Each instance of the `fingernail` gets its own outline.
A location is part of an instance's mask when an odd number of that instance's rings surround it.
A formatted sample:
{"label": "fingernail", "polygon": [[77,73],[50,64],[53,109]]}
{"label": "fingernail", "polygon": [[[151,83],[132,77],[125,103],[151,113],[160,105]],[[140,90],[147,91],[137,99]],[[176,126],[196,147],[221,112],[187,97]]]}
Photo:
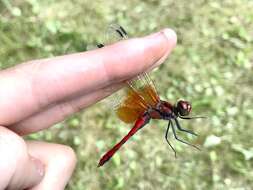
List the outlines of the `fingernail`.
{"label": "fingernail", "polygon": [[167,40],[168,45],[168,49],[167,50],[161,58],[153,64],[152,69],[158,66],[164,62],[167,58],[170,53],[171,53],[172,49],[176,46],[177,40],[177,36],[174,30],[167,28],[158,33],[161,35],[162,33],[163,35],[168,41]]}
{"label": "fingernail", "polygon": [[31,161],[34,162],[35,166],[35,168],[37,172],[40,176],[44,176],[45,170],[45,165],[39,160],[37,158],[31,157]]}
{"label": "fingernail", "polygon": [[161,31],[168,40],[171,45],[172,48],[174,48],[177,42],[177,36],[174,30],[167,28]]}
{"label": "fingernail", "polygon": [[168,28],[164,29],[161,31],[148,35],[147,38],[155,38],[161,35],[163,35],[168,41],[168,42],[172,48],[175,47],[175,46],[177,42],[177,36],[174,30],[170,29],[171,28]]}

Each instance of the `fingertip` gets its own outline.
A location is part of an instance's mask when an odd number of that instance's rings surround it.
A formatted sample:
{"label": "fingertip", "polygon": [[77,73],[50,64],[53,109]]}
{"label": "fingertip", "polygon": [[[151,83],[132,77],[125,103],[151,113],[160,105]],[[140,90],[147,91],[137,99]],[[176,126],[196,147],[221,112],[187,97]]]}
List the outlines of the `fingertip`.
{"label": "fingertip", "polygon": [[176,46],[177,42],[177,35],[175,31],[169,28],[167,28],[161,31],[165,36],[168,40],[169,43],[172,48],[174,48]]}
{"label": "fingertip", "polygon": [[112,81],[125,79],[134,77],[139,74],[151,69],[163,63],[168,56],[176,45],[177,41],[177,36],[174,30],[167,28],[158,32],[144,37],[125,40],[108,47],[104,49],[104,54],[107,59],[104,59],[104,63],[106,70],[107,75]]}
{"label": "fingertip", "polygon": [[[151,67],[151,70],[165,62],[165,61],[170,54],[171,52],[175,47],[177,43],[177,35],[175,31],[169,28],[165,28],[159,33],[163,34],[163,40],[160,48],[162,49],[163,53],[159,58],[159,59],[156,60]],[[164,40],[165,39],[167,40]]]}
{"label": "fingertip", "polygon": [[47,189],[64,189],[68,182],[74,170],[77,160],[76,155],[74,151],[71,147],[63,145],[47,143],[43,142],[27,141],[27,146],[28,144],[29,151],[32,155],[40,158],[46,166],[46,169],[45,174],[42,180],[38,185],[33,187],[32,190]]}

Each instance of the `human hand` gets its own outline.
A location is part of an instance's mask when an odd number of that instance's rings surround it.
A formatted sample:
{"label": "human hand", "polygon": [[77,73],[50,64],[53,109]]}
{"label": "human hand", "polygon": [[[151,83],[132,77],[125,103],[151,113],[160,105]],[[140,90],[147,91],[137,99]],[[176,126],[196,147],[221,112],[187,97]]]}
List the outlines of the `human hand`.
{"label": "human hand", "polygon": [[0,72],[0,170],[1,174],[0,183],[0,189],[28,189],[45,190],[52,189],[56,190],[64,189],[75,167],[76,159],[74,152],[70,147],[62,145],[42,142],[28,141],[23,140],[22,136],[36,132],[47,128],[54,124],[63,120],[68,116],[88,106],[93,104],[114,92],[121,87],[124,82],[145,71],[150,70],[157,66],[164,61],[176,44],[176,35],[170,28],[143,38],[137,38],[119,42],[115,44],[107,46],[101,49],[80,53],[52,58],[32,61],[4,70]]}

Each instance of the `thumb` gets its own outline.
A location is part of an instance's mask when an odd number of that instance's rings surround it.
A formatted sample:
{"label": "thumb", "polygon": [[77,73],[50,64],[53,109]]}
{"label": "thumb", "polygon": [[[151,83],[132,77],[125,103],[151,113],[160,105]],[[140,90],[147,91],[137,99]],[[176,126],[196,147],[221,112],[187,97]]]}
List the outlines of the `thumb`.
{"label": "thumb", "polygon": [[0,189],[6,189],[10,190],[15,189],[15,190],[20,189],[24,189],[32,187],[38,184],[42,179],[44,175],[44,165],[36,158],[28,154],[27,146],[24,140],[19,136],[13,132],[9,130],[4,127],[0,126],[0,172],[5,175],[1,175],[0,182]]}

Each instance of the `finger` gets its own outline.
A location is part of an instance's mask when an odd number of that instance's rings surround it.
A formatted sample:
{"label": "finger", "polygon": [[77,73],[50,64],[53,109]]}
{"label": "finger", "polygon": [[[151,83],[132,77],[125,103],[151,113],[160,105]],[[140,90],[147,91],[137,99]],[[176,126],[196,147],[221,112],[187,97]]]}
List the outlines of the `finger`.
{"label": "finger", "polygon": [[120,84],[116,84],[112,86],[104,88],[90,94],[78,97],[64,101],[52,106],[21,121],[8,127],[10,130],[14,131],[20,135],[25,135],[45,129],[60,121],[74,113],[79,111],[86,107],[93,104],[109,95],[119,89],[123,85],[121,82]]}
{"label": "finger", "polygon": [[30,189],[31,190],[45,190],[49,189],[58,190],[63,190],[66,185],[68,182],[74,170],[76,162],[76,158],[75,154],[71,148],[67,146],[56,144],[47,143],[43,142],[27,141],[27,144],[29,151],[30,154],[40,158],[46,165],[45,174],[43,180],[36,186]]}
{"label": "finger", "polygon": [[27,146],[23,139],[13,132],[5,128],[0,126],[0,169],[1,173],[0,184],[0,189],[17,190],[21,189],[25,189],[37,185],[41,181],[44,175],[44,166],[41,161],[37,159],[38,157],[31,156],[28,152]]}
{"label": "finger", "polygon": [[114,83],[117,83],[127,78],[132,77],[144,71],[153,66],[157,62],[167,56],[175,45],[176,41],[176,35],[171,29],[166,29],[161,32],[142,38],[126,40],[104,48],[88,52],[35,61],[15,67],[15,68],[6,70],[0,73],[0,84],[1,88],[0,99],[0,109],[8,111],[1,113],[0,118],[1,124],[7,126],[17,122],[35,113],[40,111],[49,105],[61,101],[66,98],[74,96],[80,93],[86,94]]}

